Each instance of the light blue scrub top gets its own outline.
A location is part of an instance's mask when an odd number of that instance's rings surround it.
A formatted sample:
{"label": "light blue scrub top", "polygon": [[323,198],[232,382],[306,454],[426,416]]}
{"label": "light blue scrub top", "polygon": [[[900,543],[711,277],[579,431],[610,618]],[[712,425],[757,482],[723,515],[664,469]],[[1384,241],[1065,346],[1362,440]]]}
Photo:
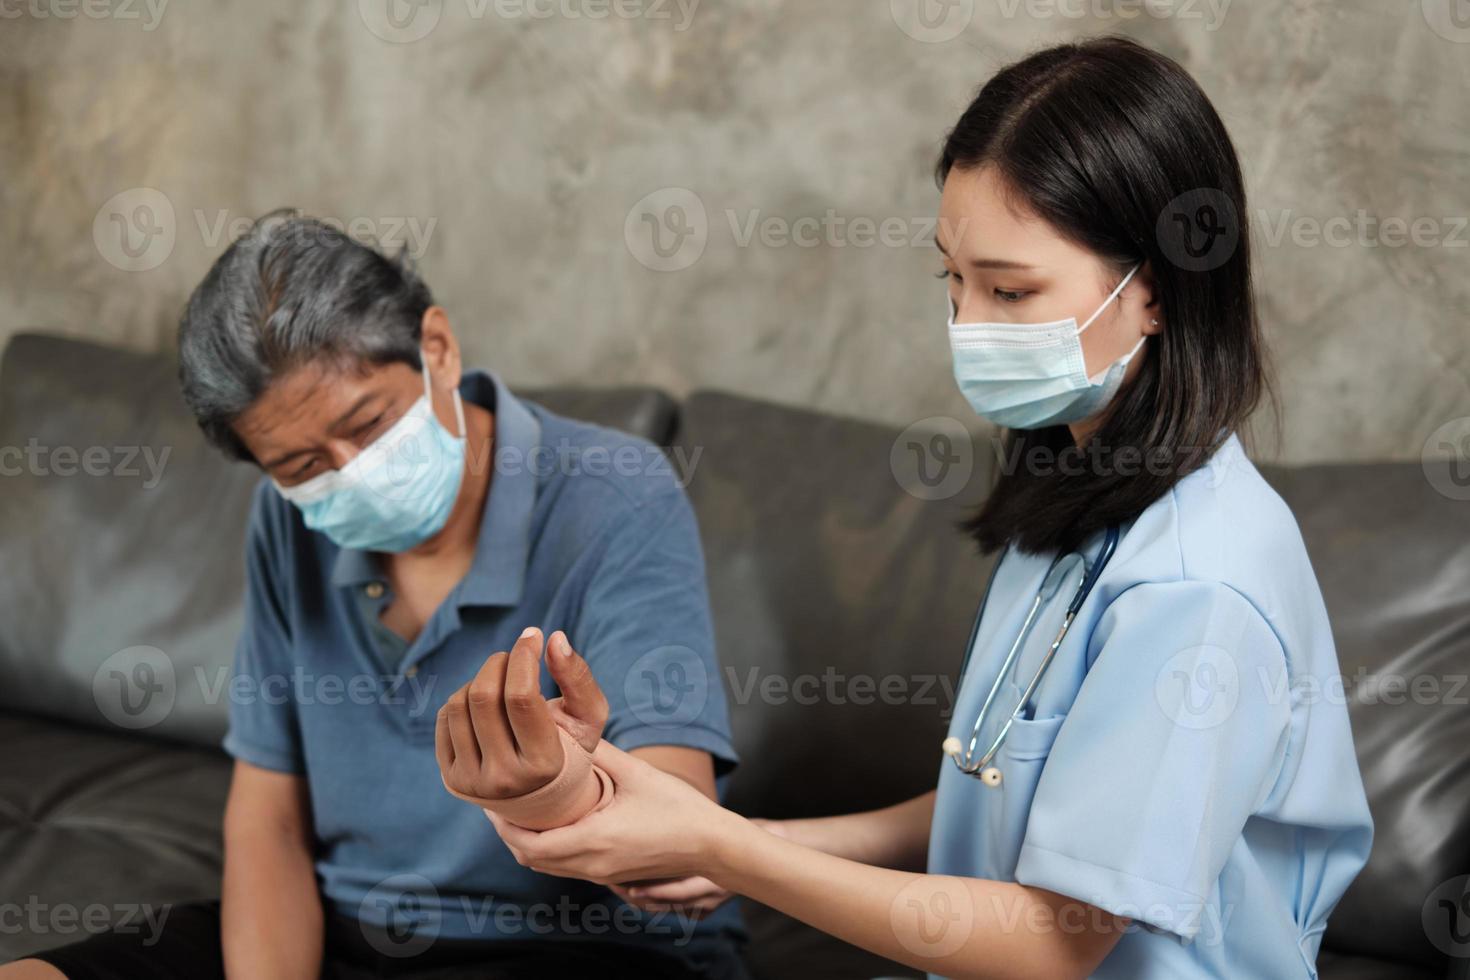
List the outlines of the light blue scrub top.
{"label": "light blue scrub top", "polygon": [[[1211,460],[1123,528],[1123,537],[1036,692],[1030,717],[1015,722],[997,759],[1003,783],[992,789],[943,759],[929,853],[930,872],[1016,882],[1055,891],[1135,921],[1094,975],[1101,978],[1316,977],[1315,960],[1329,913],[1368,858],[1372,832],[1324,603],[1294,518],[1232,437]],[[1009,550],[997,568],[948,733],[968,743],[974,721],[1052,560]],[[1052,641],[1078,583],[1071,579],[1040,612],[1018,662],[982,729],[976,756],[986,750]],[[1103,541],[1101,532],[1082,548],[1090,568]]]}

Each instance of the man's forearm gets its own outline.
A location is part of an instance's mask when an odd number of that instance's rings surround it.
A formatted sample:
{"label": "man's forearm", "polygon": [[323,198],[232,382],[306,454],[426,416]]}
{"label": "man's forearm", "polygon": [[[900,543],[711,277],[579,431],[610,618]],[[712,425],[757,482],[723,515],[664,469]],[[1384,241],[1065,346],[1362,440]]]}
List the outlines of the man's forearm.
{"label": "man's forearm", "polygon": [[314,980],[320,975],[323,951],[323,912],[310,853],[298,839],[284,839],[263,829],[227,837],[222,908],[222,943],[226,973],[230,980],[253,980],[257,978]]}

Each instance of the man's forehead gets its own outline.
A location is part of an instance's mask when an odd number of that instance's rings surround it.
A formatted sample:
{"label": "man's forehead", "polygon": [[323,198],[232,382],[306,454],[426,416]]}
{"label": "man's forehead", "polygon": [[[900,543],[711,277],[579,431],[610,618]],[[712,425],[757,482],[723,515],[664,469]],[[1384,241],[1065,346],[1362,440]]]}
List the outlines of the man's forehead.
{"label": "man's forehead", "polygon": [[329,362],[314,362],[293,369],[279,376],[235,422],[236,432],[248,443],[273,444],[280,435],[314,429],[323,429],[339,420],[353,405],[374,394],[393,395],[411,382],[414,376],[410,368],[402,364],[366,364],[340,365]]}

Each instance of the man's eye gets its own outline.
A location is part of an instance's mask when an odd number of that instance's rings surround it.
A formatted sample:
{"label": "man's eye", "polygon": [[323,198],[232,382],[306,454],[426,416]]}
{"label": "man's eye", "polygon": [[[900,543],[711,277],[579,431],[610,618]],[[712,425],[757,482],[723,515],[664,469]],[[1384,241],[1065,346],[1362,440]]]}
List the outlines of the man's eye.
{"label": "man's eye", "polygon": [[291,475],[291,479],[299,481],[304,480],[315,473],[317,466],[318,460],[311,459],[297,469]]}
{"label": "man's eye", "polygon": [[1008,303],[1015,303],[1019,302],[1029,295],[1029,292],[1024,290],[1008,290],[997,288],[994,292],[995,296],[1002,301]]}
{"label": "man's eye", "polygon": [[363,426],[359,428],[355,434],[355,437],[360,440],[376,431],[384,416],[383,414],[379,414]]}

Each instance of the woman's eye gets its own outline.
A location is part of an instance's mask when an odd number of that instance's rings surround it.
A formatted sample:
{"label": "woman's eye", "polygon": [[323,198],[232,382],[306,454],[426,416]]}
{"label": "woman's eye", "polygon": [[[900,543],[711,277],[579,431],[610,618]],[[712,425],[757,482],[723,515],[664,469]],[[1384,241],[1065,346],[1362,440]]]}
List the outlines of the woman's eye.
{"label": "woman's eye", "polygon": [[945,269],[935,274],[935,277],[941,280],[952,280],[958,283],[963,283],[963,278],[957,274],[947,269]]}
{"label": "woman's eye", "polygon": [[1008,290],[997,288],[994,292],[995,296],[1002,301],[1008,303],[1017,303],[1024,299],[1029,293],[1023,290]]}

